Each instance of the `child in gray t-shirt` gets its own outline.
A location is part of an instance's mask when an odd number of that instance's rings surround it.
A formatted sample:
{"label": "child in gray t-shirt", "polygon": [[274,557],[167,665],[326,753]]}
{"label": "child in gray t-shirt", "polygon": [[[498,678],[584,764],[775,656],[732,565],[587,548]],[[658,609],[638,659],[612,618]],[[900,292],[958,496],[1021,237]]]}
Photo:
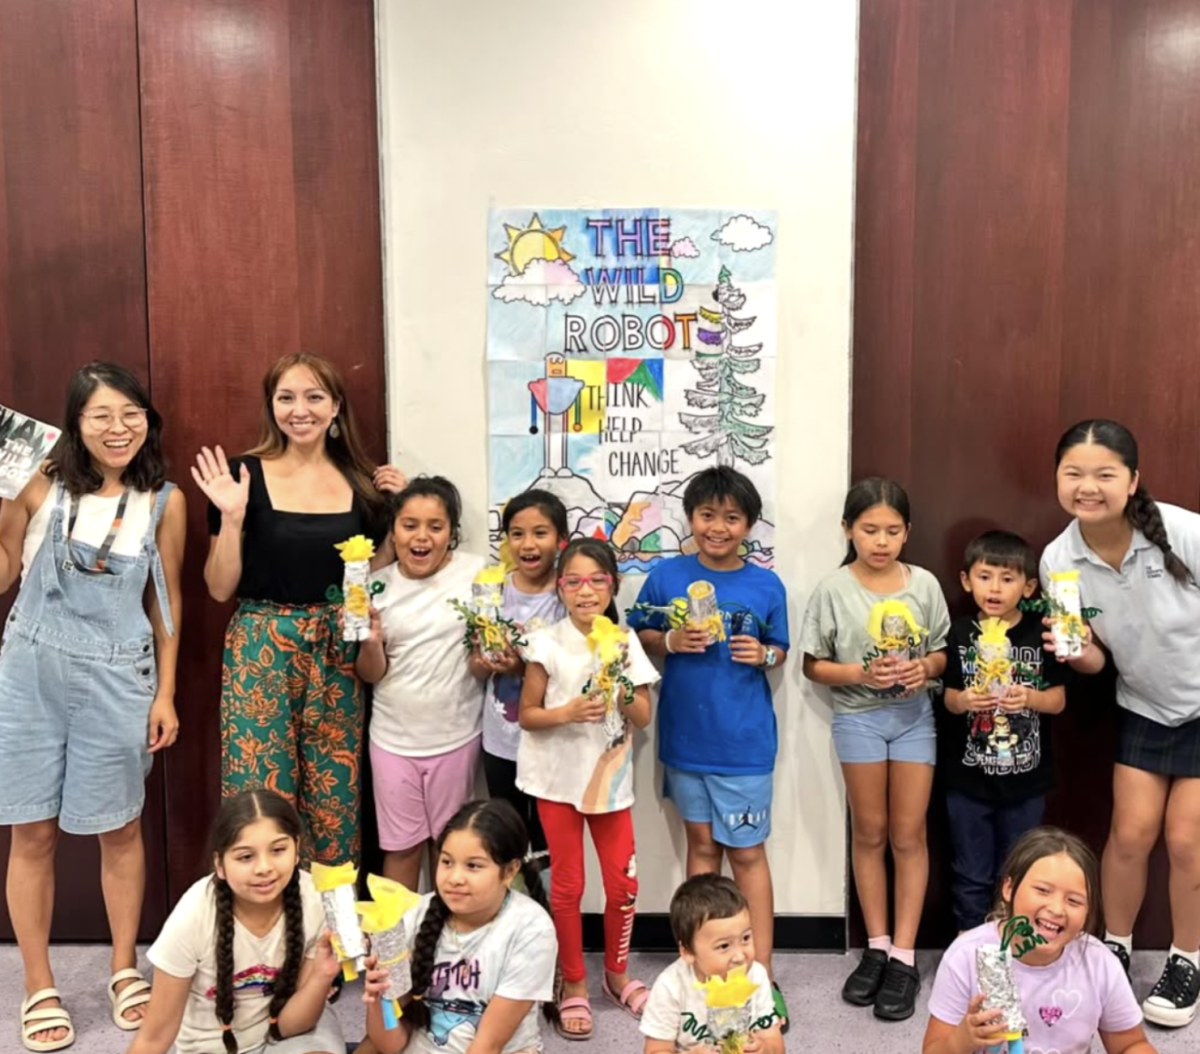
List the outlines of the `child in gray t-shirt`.
{"label": "child in gray t-shirt", "polygon": [[[900,1021],[912,1016],[920,983],[913,952],[927,880],[928,858],[924,828],[936,755],[936,734],[928,685],[941,676],[946,664],[945,644],[950,621],[943,594],[932,573],[899,561],[910,527],[909,502],[904,490],[893,481],[875,478],[856,483],[847,494],[842,521],[849,549],[844,565],[820,583],[808,603],[801,631],[804,675],[830,688],[835,702],[833,735],[847,790],[853,831],[852,862],[870,946],[843,987],[843,998],[852,1005],[873,1006],[876,1018]],[[889,935],[887,881],[884,852],[890,839],[897,873],[895,929]]]}

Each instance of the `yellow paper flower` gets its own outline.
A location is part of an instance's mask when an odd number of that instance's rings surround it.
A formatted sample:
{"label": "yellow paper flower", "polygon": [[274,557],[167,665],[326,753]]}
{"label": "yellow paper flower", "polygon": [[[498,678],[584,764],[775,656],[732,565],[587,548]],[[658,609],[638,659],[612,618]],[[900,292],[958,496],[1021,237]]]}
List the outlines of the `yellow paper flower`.
{"label": "yellow paper flower", "polygon": [[370,609],[370,599],[364,586],[357,584],[351,584],[345,593],[345,608],[350,614],[359,617],[368,617]]}
{"label": "yellow paper flower", "polygon": [[928,632],[918,624],[910,608],[902,601],[890,599],[877,602],[872,608],[868,619],[867,630],[871,637],[881,648],[900,647],[907,643],[906,640],[885,636],[883,629],[884,620],[892,618],[902,619],[911,637],[920,638]]}
{"label": "yellow paper flower", "polygon": [[372,874],[367,877],[368,888],[373,900],[357,903],[357,909],[362,918],[362,929],[367,933],[380,933],[392,929],[408,911],[420,904],[421,897],[398,882]]}
{"label": "yellow paper flower", "polygon": [[344,562],[348,563],[365,561],[369,561],[375,554],[375,547],[373,542],[364,535],[357,535],[335,545]]}
{"label": "yellow paper flower", "polygon": [[705,1003],[708,1008],[732,1008],[744,1006],[758,989],[759,985],[747,978],[746,967],[737,967],[729,971],[725,980],[715,975],[702,983],[697,983],[696,987],[705,992]]}
{"label": "yellow paper flower", "polygon": [[599,657],[600,661],[606,665],[617,660],[620,655],[621,647],[627,639],[627,633],[606,616],[600,614],[594,618],[591,631],[588,635],[587,639],[590,650]]}
{"label": "yellow paper flower", "polygon": [[998,618],[989,618],[978,623],[980,632],[977,638],[978,643],[996,645],[1001,645],[1007,642],[1009,625],[1005,620]]}
{"label": "yellow paper flower", "polygon": [[474,577],[474,583],[484,585],[504,584],[506,575],[506,571],[503,565],[497,564],[483,569]]}
{"label": "yellow paper flower", "polygon": [[1080,571],[1077,569],[1059,572],[1051,572],[1050,576],[1050,581],[1054,582],[1063,581],[1078,581],[1080,576]]}
{"label": "yellow paper flower", "polygon": [[311,866],[311,875],[315,889],[319,892],[331,891],[345,885],[353,885],[357,879],[357,868],[350,862],[335,866],[325,865],[315,861]]}

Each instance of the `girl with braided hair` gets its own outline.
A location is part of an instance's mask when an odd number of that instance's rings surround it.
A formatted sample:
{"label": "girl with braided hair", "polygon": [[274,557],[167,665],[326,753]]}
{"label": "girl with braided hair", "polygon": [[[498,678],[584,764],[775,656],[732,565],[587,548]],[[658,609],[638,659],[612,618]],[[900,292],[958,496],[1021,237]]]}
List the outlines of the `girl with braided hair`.
{"label": "girl with braided hair", "polygon": [[225,800],[215,819],[212,837],[213,874],[195,883],[182,897],[147,955],[155,968],[153,994],[146,1020],[127,1054],[164,1054],[174,1042],[177,1054],[303,1054],[342,1054],[346,1047],[339,1024],[325,1003],[340,968],[324,926],[323,906],[309,874],[298,867],[301,822],[294,808],[279,793],[254,789]]}
{"label": "girl with braided hair", "polygon": [[[538,1054],[542,1049],[537,1017],[539,1002],[551,1020],[557,944],[540,877],[530,860],[528,834],[516,809],[504,799],[467,802],[450,820],[437,842],[436,891],[425,896],[416,910],[411,959],[412,988],[409,993],[388,992],[404,1001],[404,1013],[395,1029],[386,1029],[375,991],[368,994],[367,1024],[370,1041],[383,1054],[461,1054],[483,1050],[514,1054]],[[511,888],[519,874],[529,895]]]}
{"label": "girl with braided hair", "polygon": [[[1102,866],[1103,908],[1108,929],[1105,942],[1129,972],[1133,927],[1146,892],[1148,858],[1162,831],[1168,848],[1173,941],[1163,973],[1142,1006],[1146,1020],[1167,1027],[1185,1026],[1195,1018],[1200,1000],[1200,762],[1200,591],[1194,574],[1200,567],[1200,514],[1155,501],[1140,481],[1137,441],[1126,427],[1112,420],[1094,419],[1075,424],[1063,435],[1056,452],[1058,499],[1073,520],[1042,554],[1041,579],[1048,582],[1051,572],[1077,571],[1083,603],[1100,610],[1091,620],[1091,633],[1082,654],[1067,660],[1080,673],[1098,673],[1110,655],[1117,670],[1116,692],[1120,713],[1120,731],[1114,775],[1114,809]],[[1046,634],[1047,650],[1053,651],[1053,634]]]}

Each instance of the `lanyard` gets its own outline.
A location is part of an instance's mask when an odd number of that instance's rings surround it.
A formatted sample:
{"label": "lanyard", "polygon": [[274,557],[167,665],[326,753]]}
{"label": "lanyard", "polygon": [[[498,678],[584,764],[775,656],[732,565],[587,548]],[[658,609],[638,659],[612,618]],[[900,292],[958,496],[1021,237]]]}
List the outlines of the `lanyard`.
{"label": "lanyard", "polygon": [[68,551],[68,558],[64,565],[68,570],[74,568],[93,573],[104,573],[107,560],[122,522],[126,509],[130,490],[127,486],[121,495],[112,524],[104,541],[98,552],[95,566],[89,566],[78,558],[71,544],[71,540],[78,514],[78,506],[74,497],[68,495],[68,523],[66,543]]}

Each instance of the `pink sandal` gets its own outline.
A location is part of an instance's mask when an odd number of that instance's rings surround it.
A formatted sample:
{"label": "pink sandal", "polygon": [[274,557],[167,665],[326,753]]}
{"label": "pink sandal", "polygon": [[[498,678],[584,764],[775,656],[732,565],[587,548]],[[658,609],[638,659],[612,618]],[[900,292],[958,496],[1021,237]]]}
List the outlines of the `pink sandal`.
{"label": "pink sandal", "polygon": [[[559,1001],[557,1005],[560,1020],[555,1023],[555,1029],[559,1036],[569,1041],[580,1041],[589,1040],[593,1033],[593,1017],[589,999],[585,997],[571,997]],[[585,1021],[589,1024],[587,1029],[573,1031],[563,1027],[566,1021]]]}
{"label": "pink sandal", "polygon": [[642,1018],[643,1011],[650,994],[649,990],[643,982],[636,980],[632,980],[624,987],[619,995],[611,987],[605,974],[602,984],[603,993],[611,1002],[637,1020]]}

